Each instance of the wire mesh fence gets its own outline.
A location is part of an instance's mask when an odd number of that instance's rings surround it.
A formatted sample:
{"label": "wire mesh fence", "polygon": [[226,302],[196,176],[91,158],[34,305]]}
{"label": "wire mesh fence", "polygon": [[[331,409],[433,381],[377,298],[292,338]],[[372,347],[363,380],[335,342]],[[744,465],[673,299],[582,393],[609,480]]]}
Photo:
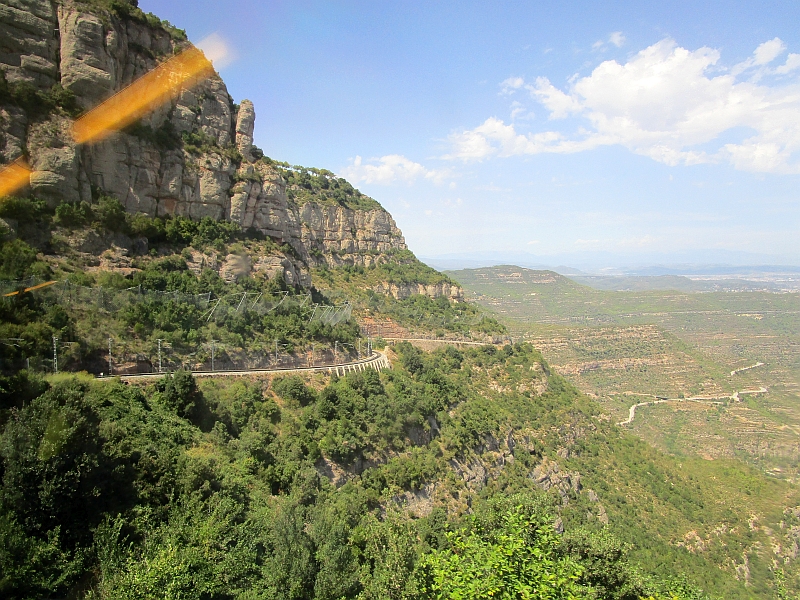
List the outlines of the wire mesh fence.
{"label": "wire mesh fence", "polygon": [[[301,348],[292,348],[278,340],[253,342],[249,348],[217,342],[168,344],[165,340],[124,339],[118,336],[110,339],[108,348],[90,348],[84,343],[54,342],[53,359],[18,356],[3,366],[7,368],[55,371],[59,353],[62,370],[85,370],[102,374],[149,373],[187,369],[195,371],[294,368],[331,365],[354,360],[359,357],[359,352],[334,341],[330,343],[310,342]],[[46,305],[55,304],[74,310],[113,315],[139,304],[158,304],[175,303],[178,310],[194,307],[201,312],[200,322],[225,321],[233,315],[240,314],[240,318],[248,319],[266,315],[279,310],[299,315],[309,323],[317,321],[330,327],[352,319],[352,306],[348,303],[328,305],[313,302],[311,294],[241,292],[218,296],[210,292],[194,294],[177,291],[160,291],[137,286],[124,289],[82,286],[69,281],[45,282],[35,277],[23,280],[0,281],[0,301],[12,301],[27,290],[35,289],[36,298]],[[44,288],[39,287],[44,283],[52,284]]]}
{"label": "wire mesh fence", "polygon": [[[66,280],[55,282],[49,287],[38,292],[45,301],[55,302],[63,305],[83,308],[90,307],[106,312],[118,312],[134,304],[144,302],[163,302],[172,301],[192,305],[204,311],[204,317],[208,322],[226,313],[247,311],[261,315],[268,314],[282,306],[300,309],[309,321],[318,320],[326,325],[334,325],[351,320],[353,306],[348,302],[337,305],[327,305],[313,302],[310,294],[292,295],[286,291],[271,294],[260,292],[239,292],[217,297],[211,292],[192,294],[176,291],[151,290],[138,286],[122,289],[83,286]],[[5,298],[8,294],[32,288],[47,282],[32,277],[24,280],[0,280],[0,294]]]}

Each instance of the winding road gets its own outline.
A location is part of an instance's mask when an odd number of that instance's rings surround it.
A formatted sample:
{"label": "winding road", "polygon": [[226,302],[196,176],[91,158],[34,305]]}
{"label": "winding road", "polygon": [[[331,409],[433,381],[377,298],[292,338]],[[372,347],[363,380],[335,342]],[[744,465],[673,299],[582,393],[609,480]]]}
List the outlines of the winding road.
{"label": "winding road", "polygon": [[673,399],[663,398],[650,394],[640,394],[638,395],[651,396],[657,399],[656,400],[638,403],[633,405],[629,408],[629,415],[627,419],[616,424],[619,425],[628,425],[632,423],[635,417],[636,409],[640,407],[665,403],[674,402],[693,402],[719,405],[724,404],[724,400],[740,401],[740,395],[746,395],[764,393],[768,391],[766,387],[760,387],[762,388],[737,391],[730,395],[718,396],[698,396],[687,398],[675,398]]}
{"label": "winding road", "polygon": [[754,364],[749,366],[736,369],[732,371],[731,370],[730,376],[733,376],[740,372],[746,371],[760,366],[762,366],[766,363],[760,362],[758,362]]}

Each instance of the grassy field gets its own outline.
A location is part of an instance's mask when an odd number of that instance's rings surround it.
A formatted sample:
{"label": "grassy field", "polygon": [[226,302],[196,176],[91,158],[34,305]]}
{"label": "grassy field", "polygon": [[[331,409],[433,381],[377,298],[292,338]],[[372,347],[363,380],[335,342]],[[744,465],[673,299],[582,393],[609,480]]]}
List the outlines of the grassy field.
{"label": "grassy field", "polygon": [[[466,288],[468,296],[502,316],[513,335],[534,343],[553,366],[581,389],[598,400],[615,423],[627,418],[630,405],[653,400],[655,396],[674,399],[697,396],[708,398],[708,402],[670,402],[639,408],[630,428],[643,439],[669,453],[713,459],[738,458],[774,476],[797,482],[800,466],[800,294],[761,291],[695,292],[668,290],[615,291],[592,289],[552,272],[503,266],[448,273]],[[741,390],[756,390],[764,387],[768,393],[742,395],[739,403],[723,398]]]}

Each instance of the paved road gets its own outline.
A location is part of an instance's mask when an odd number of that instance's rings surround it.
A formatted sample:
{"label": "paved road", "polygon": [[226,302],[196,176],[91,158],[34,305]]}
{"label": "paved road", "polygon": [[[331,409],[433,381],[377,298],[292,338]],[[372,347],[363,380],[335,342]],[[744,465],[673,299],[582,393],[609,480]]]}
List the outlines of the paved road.
{"label": "paved road", "polygon": [[[740,401],[740,395],[766,393],[768,390],[764,386],[758,389],[737,391],[730,395],[716,396],[698,396],[687,398],[676,398],[674,399],[660,398],[653,401],[642,402],[632,405],[629,409],[629,417],[625,420],[617,424],[619,425],[628,425],[634,421],[636,409],[640,407],[671,402],[693,402],[709,404],[724,404],[724,400]],[[659,398],[651,394],[640,394],[648,396]]]}
{"label": "paved road", "polygon": [[736,369],[732,371],[731,371],[730,375],[733,376],[740,372],[741,372],[755,368],[761,366],[762,366],[766,363],[760,362],[758,362],[754,364],[753,365]]}

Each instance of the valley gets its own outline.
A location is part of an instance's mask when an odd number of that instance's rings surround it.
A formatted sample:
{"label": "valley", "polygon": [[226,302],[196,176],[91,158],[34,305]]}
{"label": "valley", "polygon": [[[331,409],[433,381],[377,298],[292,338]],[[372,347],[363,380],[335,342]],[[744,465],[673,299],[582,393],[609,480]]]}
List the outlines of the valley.
{"label": "valley", "polygon": [[[633,421],[625,424],[637,435],[667,452],[708,458],[739,458],[771,475],[797,482],[800,463],[800,294],[757,291],[737,292],[680,292],[673,290],[615,291],[592,289],[552,272],[527,270],[516,267],[495,267],[449,273],[467,289],[467,296],[503,316],[512,336],[533,343],[559,372],[597,400],[613,422],[626,422],[633,404],[668,398],[676,400],[640,406]],[[692,397],[706,398],[709,402],[677,402]],[[742,391],[766,389],[765,393],[747,394]]]}

